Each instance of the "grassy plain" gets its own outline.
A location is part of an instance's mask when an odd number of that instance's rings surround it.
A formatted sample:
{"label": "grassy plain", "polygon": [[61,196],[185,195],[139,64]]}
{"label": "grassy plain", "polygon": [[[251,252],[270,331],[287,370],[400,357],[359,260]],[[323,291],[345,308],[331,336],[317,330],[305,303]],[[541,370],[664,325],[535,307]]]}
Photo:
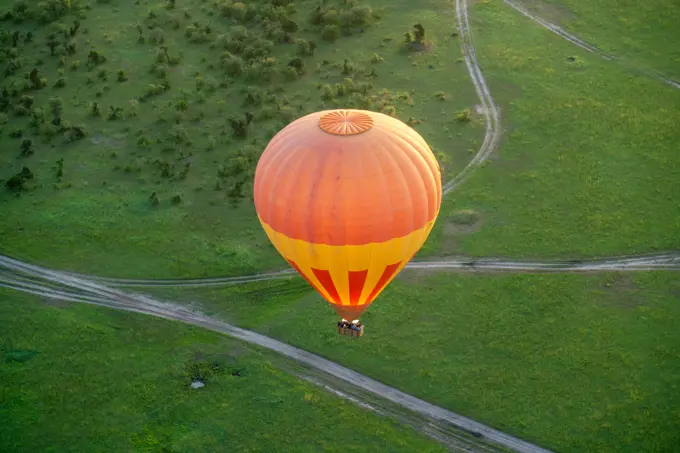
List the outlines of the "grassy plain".
{"label": "grassy plain", "polygon": [[[223,336],[169,321],[76,304],[48,303],[33,296],[0,290],[0,434],[0,450],[7,452],[214,452],[290,452],[345,451],[444,452],[444,448],[412,431],[341,400],[272,366],[267,357]],[[191,373],[202,375],[213,361],[221,368],[208,377],[204,389],[188,389]]]}
{"label": "grassy plain", "polygon": [[680,80],[680,50],[676,44],[680,38],[680,31],[677,25],[680,21],[680,5],[676,2],[657,0],[642,2],[627,0],[530,0],[521,3],[540,14],[540,16],[550,20],[605,51],[627,59],[632,63],[658,70],[676,80]]}
{"label": "grassy plain", "polygon": [[[2,83],[12,96],[2,115],[0,141],[0,179],[8,180],[27,165],[35,177],[20,194],[0,188],[0,251],[56,267],[109,275],[155,277],[239,274],[280,267],[283,263],[259,226],[250,198],[252,175],[257,158],[275,132],[295,118],[320,109],[340,106],[359,107],[392,113],[413,124],[431,143],[447,173],[459,171],[482,140],[483,122],[461,123],[455,119],[456,112],[475,108],[476,98],[463,63],[458,39],[452,35],[455,17],[448,1],[330,1],[324,23],[350,23],[351,34],[330,42],[322,38],[322,26],[310,23],[310,15],[318,2],[308,0],[285,6],[288,2],[251,1],[243,14],[232,1],[177,2],[172,10],[169,2],[73,1],[74,9],[47,26],[32,19],[3,21],[5,60],[21,66],[12,74],[5,74]],[[428,52],[405,52],[404,36],[416,19],[426,24],[427,39],[433,43]],[[246,111],[255,115],[244,139],[236,136],[229,120],[245,121]],[[34,66],[48,83],[41,89],[23,89]],[[62,127],[52,126],[51,98],[60,98]],[[298,39],[317,43],[313,56],[299,53]],[[87,136],[67,143],[73,125],[81,125]],[[107,61],[87,67],[91,49],[105,57]],[[32,155],[21,156],[21,141],[32,140]],[[121,108],[120,119],[109,120],[110,108]],[[32,96],[33,104],[25,112],[21,96]],[[41,109],[46,122],[31,119],[35,109]],[[49,35],[59,43],[50,57]],[[63,158],[62,176],[57,178],[56,161]],[[97,102],[102,116],[92,116],[92,103]],[[78,17],[81,25],[72,37],[69,32]],[[21,32],[16,48],[12,48],[14,31]],[[299,73],[288,65],[296,58],[300,69]],[[150,198],[154,192],[160,201],[156,207]],[[61,76],[65,86],[53,87]],[[182,198],[176,205],[171,200],[176,194]],[[293,42],[274,45],[279,39]],[[122,69],[126,80],[117,80]],[[31,2],[29,12],[39,8]]]}
{"label": "grassy plain", "polygon": [[359,340],[337,336],[331,310],[300,278],[221,289],[155,289],[154,294],[200,305],[205,311],[242,327],[251,328],[340,363],[407,392],[556,451],[573,453],[588,451],[625,453],[674,451],[680,441],[680,341],[677,334],[680,324],[680,283],[675,273],[563,275],[449,274],[427,276],[408,271],[394,282],[362,318],[367,334]]}
{"label": "grassy plain", "polygon": [[[680,160],[678,154],[680,139],[680,91],[651,78],[632,74],[622,67],[581,50],[500,2],[478,1],[470,11],[472,30],[480,62],[496,102],[500,105],[505,133],[497,156],[478,172],[462,187],[445,199],[439,223],[425,249],[429,254],[461,253],[474,256],[496,256],[544,258],[574,258],[641,253],[678,248],[680,244]],[[480,222],[472,231],[446,233],[451,221],[448,217],[463,208],[477,211]]]}

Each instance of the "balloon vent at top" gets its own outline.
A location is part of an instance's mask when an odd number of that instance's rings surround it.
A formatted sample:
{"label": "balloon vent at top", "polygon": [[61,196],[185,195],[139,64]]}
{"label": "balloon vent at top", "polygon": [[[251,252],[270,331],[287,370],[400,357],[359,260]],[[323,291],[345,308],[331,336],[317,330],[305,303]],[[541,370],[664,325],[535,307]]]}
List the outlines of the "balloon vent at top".
{"label": "balloon vent at top", "polygon": [[335,135],[353,135],[360,134],[369,130],[373,127],[373,121],[372,117],[365,113],[359,111],[341,110],[336,110],[322,116],[319,120],[319,127],[325,132]]}

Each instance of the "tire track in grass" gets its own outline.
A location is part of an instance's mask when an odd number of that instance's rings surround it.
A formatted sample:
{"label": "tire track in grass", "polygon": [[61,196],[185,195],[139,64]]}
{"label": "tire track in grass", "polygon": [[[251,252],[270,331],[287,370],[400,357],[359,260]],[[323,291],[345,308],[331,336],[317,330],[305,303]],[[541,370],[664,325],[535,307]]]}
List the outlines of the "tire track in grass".
{"label": "tire track in grass", "polygon": [[461,45],[463,52],[464,60],[474,87],[482,105],[482,112],[485,117],[486,126],[484,140],[479,150],[465,168],[442,187],[443,196],[456,189],[461,184],[467,180],[498,147],[501,135],[500,110],[494,102],[479,65],[469,25],[466,0],[456,0],[456,12],[458,27],[461,38]]}
{"label": "tire track in grass", "polygon": [[[6,269],[0,275],[0,286],[57,299],[93,304],[110,308],[146,314],[171,320],[184,322],[223,334],[275,352],[292,360],[313,371],[317,378],[309,377],[334,393],[364,407],[394,418],[410,425],[455,451],[486,452],[502,452],[505,447],[521,453],[549,453],[549,451],[430,403],[407,394],[373,379],[316,355],[249,330],[243,329],[205,315],[188,307],[165,302],[146,296],[124,292],[84,278],[0,256],[0,266]],[[340,385],[350,390],[336,389]],[[366,403],[367,395],[371,396],[371,401]],[[59,290],[54,286],[68,289]]]}
{"label": "tire track in grass", "polygon": [[[619,271],[650,271],[657,270],[680,271],[680,251],[671,251],[654,254],[627,256],[597,259],[552,261],[514,260],[499,258],[477,258],[461,257],[442,260],[418,261],[408,263],[405,270],[426,270],[447,269],[474,272],[490,271],[495,272],[530,272],[573,273]],[[292,269],[279,272],[267,273],[236,277],[185,279],[125,279],[101,277],[64,272],[75,277],[87,279],[116,287],[186,287],[223,286],[295,278],[300,276]]]}
{"label": "tire track in grass", "polygon": [[511,0],[502,0],[506,4],[528,18],[573,44],[585,50],[599,55],[606,60],[617,61],[626,65],[630,69],[661,81],[677,89],[680,89],[680,82],[671,79],[666,75],[656,70],[642,67],[628,63],[615,55],[604,51],[598,47],[585,41],[566,31],[561,27],[546,20],[532,13],[522,5]]}

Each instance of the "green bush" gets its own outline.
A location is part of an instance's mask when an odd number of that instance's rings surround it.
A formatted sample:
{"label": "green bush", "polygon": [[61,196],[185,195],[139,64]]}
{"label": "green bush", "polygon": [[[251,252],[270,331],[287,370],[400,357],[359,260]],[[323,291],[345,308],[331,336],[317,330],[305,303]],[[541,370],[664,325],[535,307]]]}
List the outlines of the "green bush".
{"label": "green bush", "polygon": [[455,117],[458,122],[465,123],[469,122],[472,118],[472,114],[471,109],[465,109],[456,113]]}
{"label": "green bush", "polygon": [[326,41],[333,42],[339,38],[340,32],[339,28],[335,25],[326,25],[323,29],[321,33],[321,37]]}

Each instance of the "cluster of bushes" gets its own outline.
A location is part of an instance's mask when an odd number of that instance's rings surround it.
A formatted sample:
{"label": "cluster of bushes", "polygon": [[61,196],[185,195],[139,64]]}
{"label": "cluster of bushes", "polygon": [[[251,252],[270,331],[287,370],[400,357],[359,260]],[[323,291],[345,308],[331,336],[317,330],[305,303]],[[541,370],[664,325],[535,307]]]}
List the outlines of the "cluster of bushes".
{"label": "cluster of bushes", "polygon": [[[48,142],[60,133],[68,143],[84,138],[87,134],[87,129],[83,124],[74,125],[62,118],[63,102],[59,97],[50,97],[47,109],[36,106],[33,97],[25,94],[19,96],[18,92],[14,93],[14,97],[5,86],[0,94],[0,110],[6,119],[5,111],[12,107],[14,115],[24,117],[31,117],[28,126],[35,134],[43,136]],[[26,156],[33,153],[32,142],[25,138],[21,145],[22,155]],[[20,138],[24,136],[24,130],[19,127],[10,132],[10,136],[14,138]],[[19,99],[12,105],[12,97]]]}
{"label": "cluster of bushes", "polygon": [[247,61],[243,58],[228,51],[221,53],[222,65],[227,75],[234,77],[243,77],[247,80],[262,82],[279,82],[285,80],[294,80],[299,76],[305,73],[306,69],[304,61],[298,57],[292,59],[286,63],[280,61],[276,58],[271,56],[260,58],[253,58]]}
{"label": "cluster of bushes", "polygon": [[79,13],[82,9],[79,1],[73,0],[67,3],[67,0],[44,0],[40,1],[26,0],[16,0],[9,9],[0,14],[0,19],[4,21],[11,21],[15,23],[21,23],[25,21],[35,20],[42,24],[46,24],[51,23],[65,16],[69,11]]}
{"label": "cluster of bushes", "polygon": [[323,39],[331,42],[339,38],[341,34],[352,35],[357,31],[361,32],[379,18],[379,14],[367,5],[361,5],[355,0],[345,0],[334,2],[325,2],[314,8],[309,17],[309,22],[319,28]]}

